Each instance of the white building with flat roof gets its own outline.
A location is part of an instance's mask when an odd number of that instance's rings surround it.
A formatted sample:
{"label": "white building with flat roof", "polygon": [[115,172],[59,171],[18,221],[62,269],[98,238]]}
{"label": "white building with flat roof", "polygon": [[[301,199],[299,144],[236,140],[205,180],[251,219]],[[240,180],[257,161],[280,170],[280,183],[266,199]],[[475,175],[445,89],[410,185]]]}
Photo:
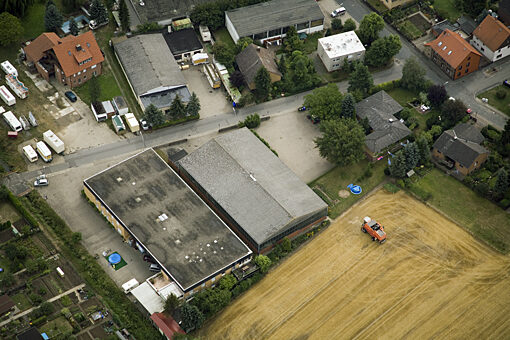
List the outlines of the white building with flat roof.
{"label": "white building with flat roof", "polygon": [[354,31],[348,31],[350,32],[341,33],[319,39],[317,53],[328,71],[331,72],[342,68],[344,61],[346,58],[350,61],[355,60],[362,59],[365,53],[365,48]]}

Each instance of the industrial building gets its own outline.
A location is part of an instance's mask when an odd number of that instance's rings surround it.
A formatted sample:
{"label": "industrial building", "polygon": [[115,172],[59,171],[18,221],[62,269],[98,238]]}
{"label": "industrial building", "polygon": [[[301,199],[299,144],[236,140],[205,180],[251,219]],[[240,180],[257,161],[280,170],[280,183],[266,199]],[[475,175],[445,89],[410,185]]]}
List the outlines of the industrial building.
{"label": "industrial building", "polygon": [[154,150],[149,149],[84,180],[84,193],[126,241],[141,252],[149,255],[159,264],[166,279],[171,283],[173,292],[178,296],[188,297],[205,287],[213,286],[221,277],[247,262],[251,259],[252,252],[213,211],[176,173]]}
{"label": "industrial building", "polygon": [[345,59],[351,61],[363,59],[365,52],[365,48],[354,31],[351,31],[342,33],[318,39],[318,46],[317,53],[329,73],[342,68]]}
{"label": "industrial building", "polygon": [[195,189],[254,252],[265,253],[285,237],[292,238],[308,230],[325,219],[327,214],[327,204],[321,199],[303,182],[246,127],[214,138],[193,152],[178,161],[178,166],[182,176]]}
{"label": "industrial building", "polygon": [[241,38],[245,37],[249,37],[262,43],[279,43],[286,34],[290,26],[294,26],[298,33],[302,33],[309,34],[323,30],[324,16],[318,4],[313,0],[274,0],[231,10],[225,12],[225,24],[227,29],[235,43]]}
{"label": "industrial building", "polygon": [[120,39],[113,42],[114,50],[123,71],[135,96],[143,111],[151,104],[163,111],[168,110],[174,98],[178,95],[184,103],[188,102],[191,96],[183,75],[162,34],[151,34],[139,35],[129,38]]}

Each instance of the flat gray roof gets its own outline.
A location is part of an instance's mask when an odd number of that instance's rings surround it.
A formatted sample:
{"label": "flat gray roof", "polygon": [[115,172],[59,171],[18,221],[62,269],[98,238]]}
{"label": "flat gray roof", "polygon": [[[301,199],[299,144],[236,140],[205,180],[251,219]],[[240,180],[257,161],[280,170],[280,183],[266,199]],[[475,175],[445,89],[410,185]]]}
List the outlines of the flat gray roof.
{"label": "flat gray roof", "polygon": [[186,81],[179,67],[165,41],[161,33],[156,34],[144,34],[135,36],[114,44],[115,51],[120,60],[130,82],[135,92],[139,96],[154,92],[159,92],[184,85]]}
{"label": "flat gray roof", "polygon": [[242,128],[219,136],[211,140],[195,151],[181,159],[179,163],[214,199],[259,245],[288,228],[295,222],[304,219],[328,206],[305,184],[247,128]]}
{"label": "flat gray roof", "polygon": [[[153,150],[149,149],[134,156],[85,180],[85,184],[101,200],[129,231],[153,256],[184,291],[202,280],[250,254],[250,250],[214,213]],[[164,214],[168,217],[162,221],[159,217]]]}
{"label": "flat gray roof", "polygon": [[224,12],[228,16],[240,37],[242,37],[288,26],[315,20],[324,19],[324,15],[315,0],[273,0]]}

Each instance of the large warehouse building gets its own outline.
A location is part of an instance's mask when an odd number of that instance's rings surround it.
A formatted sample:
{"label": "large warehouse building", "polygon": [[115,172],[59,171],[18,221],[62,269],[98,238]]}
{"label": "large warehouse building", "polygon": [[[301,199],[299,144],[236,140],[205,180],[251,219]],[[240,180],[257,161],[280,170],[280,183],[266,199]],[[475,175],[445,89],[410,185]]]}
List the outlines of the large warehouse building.
{"label": "large warehouse building", "polygon": [[175,283],[186,298],[204,287],[214,285],[222,276],[250,260],[252,252],[180,177],[174,171],[154,150],[149,149],[84,180],[84,192],[124,239],[144,253],[153,257],[161,267],[165,278]]}
{"label": "large warehouse building", "polygon": [[327,215],[327,205],[304,183],[246,127],[214,138],[190,154],[179,160],[178,164],[181,174],[203,197],[239,236],[257,253],[265,253],[286,236],[290,238],[298,235],[324,220]]}

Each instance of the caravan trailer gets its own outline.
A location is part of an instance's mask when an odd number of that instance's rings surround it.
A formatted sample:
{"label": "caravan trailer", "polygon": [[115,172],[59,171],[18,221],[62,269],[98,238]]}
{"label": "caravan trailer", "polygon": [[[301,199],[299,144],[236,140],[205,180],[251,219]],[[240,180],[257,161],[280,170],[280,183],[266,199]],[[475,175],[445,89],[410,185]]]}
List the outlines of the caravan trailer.
{"label": "caravan trailer", "polygon": [[43,141],[40,141],[36,143],[36,149],[38,153],[45,162],[51,162],[52,160],[52,155],[50,150]]}
{"label": "caravan trailer", "polygon": [[1,87],[0,85],[0,96],[5,103],[10,106],[11,106],[17,103],[15,98],[8,90],[3,84]]}
{"label": "caravan trailer", "polygon": [[0,64],[0,68],[7,74],[11,74],[15,76],[16,77],[18,76],[18,72],[8,60],[6,60]]}
{"label": "caravan trailer", "polygon": [[23,130],[22,126],[20,122],[14,115],[11,111],[6,111],[8,112],[3,113],[3,117],[6,122],[12,130],[12,131],[19,132]]}
{"label": "caravan trailer", "polygon": [[31,145],[27,145],[23,147],[23,152],[24,154],[30,162],[35,162],[39,159],[38,158],[37,154]]}

